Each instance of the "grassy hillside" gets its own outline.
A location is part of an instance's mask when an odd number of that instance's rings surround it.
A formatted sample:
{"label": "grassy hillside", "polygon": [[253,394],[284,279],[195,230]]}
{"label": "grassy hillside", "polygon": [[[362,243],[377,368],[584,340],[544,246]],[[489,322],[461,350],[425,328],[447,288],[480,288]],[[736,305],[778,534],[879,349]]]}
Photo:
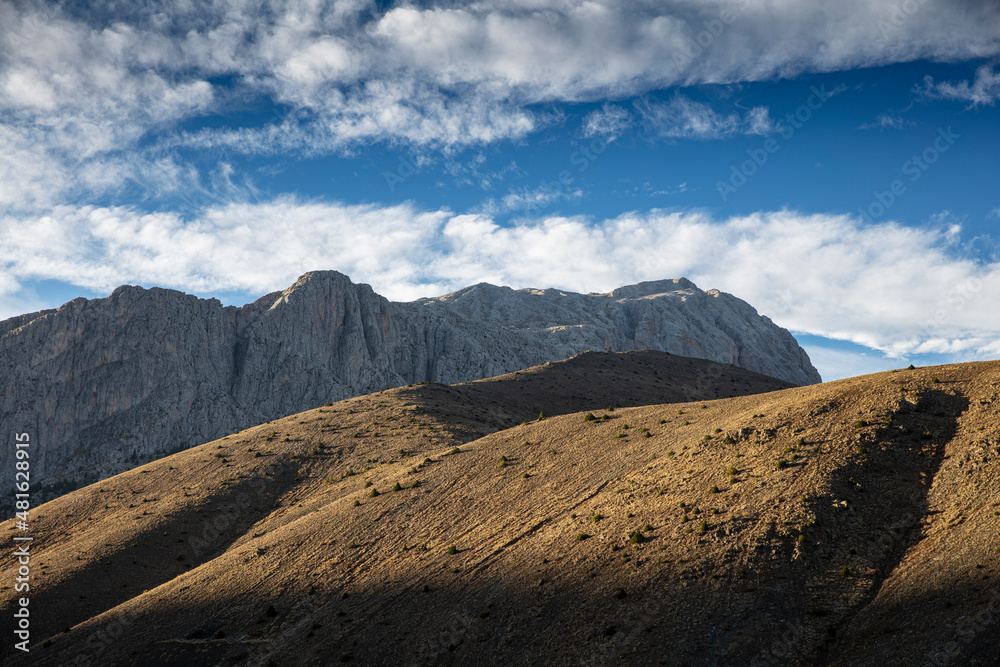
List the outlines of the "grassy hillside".
{"label": "grassy hillside", "polygon": [[[654,353],[590,354],[499,378],[454,386],[418,385],[355,398],[253,428],[141,467],[45,504],[33,511],[32,653],[10,664],[214,665],[441,664],[826,664],[998,664],[994,622],[1000,617],[1000,421],[997,417],[1000,363],[980,363],[893,372],[798,388],[728,366]],[[2,582],[14,581],[13,545],[4,546]],[[0,599],[9,620],[14,594],[8,587]]]}

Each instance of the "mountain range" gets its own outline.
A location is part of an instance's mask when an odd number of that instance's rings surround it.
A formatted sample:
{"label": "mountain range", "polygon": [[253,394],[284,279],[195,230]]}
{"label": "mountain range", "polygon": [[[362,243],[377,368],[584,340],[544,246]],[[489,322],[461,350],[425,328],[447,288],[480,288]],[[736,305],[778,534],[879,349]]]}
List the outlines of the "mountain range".
{"label": "mountain range", "polygon": [[[238,308],[164,288],[118,287],[107,298],[73,300],[60,307],[0,321],[0,418],[13,428],[30,432],[44,447],[32,467],[37,494],[49,498],[132,467],[248,427],[350,397],[423,381],[452,383],[499,375],[588,351],[656,350],[730,364],[800,385],[819,382],[821,378],[793,337],[740,299],[715,290],[703,291],[686,279],[646,282],[599,294],[578,294],[551,289],[514,289],[481,283],[441,297],[393,303],[337,271],[305,273],[294,285]],[[0,463],[12,465],[13,449],[0,451]]]}

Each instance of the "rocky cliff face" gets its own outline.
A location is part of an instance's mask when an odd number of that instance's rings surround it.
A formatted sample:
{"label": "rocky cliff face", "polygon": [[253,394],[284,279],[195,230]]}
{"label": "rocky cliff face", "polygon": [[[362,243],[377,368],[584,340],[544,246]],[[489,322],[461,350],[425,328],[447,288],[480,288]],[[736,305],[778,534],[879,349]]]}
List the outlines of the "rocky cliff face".
{"label": "rocky cliff face", "polygon": [[[105,299],[76,299],[58,308],[0,321],[0,416],[5,434],[28,431],[33,441],[32,482],[51,496],[170,453],[255,424],[348,397],[424,380],[452,383],[500,374],[593,349],[617,351],[652,349],[728,363],[800,384],[820,382],[820,377],[792,336],[737,298],[714,290],[704,292],[685,279],[642,283],[603,294],[583,295],[552,290],[515,290],[481,283],[445,296],[406,303],[392,303],[335,271],[305,274],[292,287],[239,308],[169,290],[121,286]],[[12,447],[0,449],[4,470],[11,470]]]}

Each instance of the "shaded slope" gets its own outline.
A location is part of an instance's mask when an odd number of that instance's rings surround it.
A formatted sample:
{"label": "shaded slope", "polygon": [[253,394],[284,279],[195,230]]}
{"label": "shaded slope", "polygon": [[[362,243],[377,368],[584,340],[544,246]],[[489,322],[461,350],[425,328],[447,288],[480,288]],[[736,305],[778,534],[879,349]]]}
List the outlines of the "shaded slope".
{"label": "shaded slope", "polygon": [[[208,480],[196,493],[217,498],[237,490],[212,480],[242,474],[265,489],[271,476],[281,480],[278,508],[264,495],[228,522],[235,527],[180,577],[161,566],[162,584],[138,595],[107,598],[108,612],[85,620],[19,665],[69,662],[80,654],[97,664],[331,664],[347,659],[362,664],[683,664],[919,664],[930,651],[954,651],[955,664],[995,664],[997,654],[985,615],[967,642],[954,639],[961,617],[986,611],[998,578],[1000,429],[995,405],[1000,363],[981,363],[883,374],[738,398],[593,411],[590,422],[580,412],[515,426],[476,439],[473,429],[512,411],[501,406],[476,416],[456,398],[470,387],[516,397],[525,391],[499,392],[508,381],[443,388],[424,386],[371,395],[282,420],[151,464],[145,478],[183,462]],[[69,566],[67,537],[40,521],[35,532],[50,541],[39,553],[57,580]],[[155,561],[159,526],[144,533],[151,546],[127,547],[113,538],[111,550],[140,549]],[[284,457],[270,477],[261,470],[261,448]],[[39,513],[80,509],[92,488],[65,507],[49,503]],[[192,498],[176,497],[178,518],[192,519]],[[553,366],[520,383],[544,388]],[[136,483],[142,470],[101,483]],[[438,414],[464,415],[468,423],[445,422]],[[198,520],[210,524],[229,514],[216,511]],[[230,468],[209,455],[221,445]],[[126,630],[116,642],[101,639],[120,626]],[[37,609],[50,608],[41,590]],[[341,478],[347,465],[360,474]],[[105,527],[80,525],[81,534]],[[166,491],[167,477],[153,486]]]}

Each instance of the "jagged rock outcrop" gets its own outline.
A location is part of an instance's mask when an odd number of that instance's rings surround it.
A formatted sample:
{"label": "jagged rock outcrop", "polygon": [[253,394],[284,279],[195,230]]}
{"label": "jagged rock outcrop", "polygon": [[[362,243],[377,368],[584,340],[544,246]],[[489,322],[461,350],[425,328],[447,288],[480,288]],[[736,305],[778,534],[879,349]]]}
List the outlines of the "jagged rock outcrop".
{"label": "jagged rock outcrop", "polygon": [[[424,380],[451,383],[495,375],[593,350],[621,351],[651,349],[728,363],[799,384],[819,383],[820,377],[792,336],[739,299],[714,290],[702,291],[685,279],[647,282],[600,294],[584,295],[553,290],[522,290],[479,284],[445,296],[406,303],[393,302],[333,271],[305,274],[291,287],[238,308],[171,290],[121,286],[104,299],[76,299],[58,308],[0,321],[0,411],[5,433],[28,431],[33,441],[32,482],[44,482],[49,496],[121,471],[125,468],[269,420],[348,397]],[[0,449],[0,462],[9,467],[13,448]]]}

